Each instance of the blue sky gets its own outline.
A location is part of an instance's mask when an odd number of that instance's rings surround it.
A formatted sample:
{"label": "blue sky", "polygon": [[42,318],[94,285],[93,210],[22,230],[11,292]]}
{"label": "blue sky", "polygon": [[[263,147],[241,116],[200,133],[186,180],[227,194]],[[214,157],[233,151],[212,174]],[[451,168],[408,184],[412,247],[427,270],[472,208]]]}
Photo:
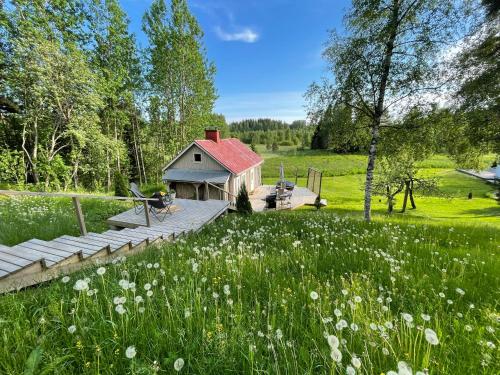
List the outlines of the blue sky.
{"label": "blue sky", "polygon": [[[303,95],[310,83],[325,74],[325,66],[321,57],[322,48],[328,36],[328,30],[341,28],[342,16],[349,4],[347,0],[188,0],[191,11],[197,18],[205,34],[204,41],[209,59],[217,66],[216,85],[219,97],[216,103],[215,112],[224,114],[228,122],[248,118],[266,117],[290,121],[297,119],[306,119]],[[150,4],[151,0],[120,0],[131,21],[130,28],[136,35],[141,47],[147,46],[147,41],[141,29],[142,16]]]}

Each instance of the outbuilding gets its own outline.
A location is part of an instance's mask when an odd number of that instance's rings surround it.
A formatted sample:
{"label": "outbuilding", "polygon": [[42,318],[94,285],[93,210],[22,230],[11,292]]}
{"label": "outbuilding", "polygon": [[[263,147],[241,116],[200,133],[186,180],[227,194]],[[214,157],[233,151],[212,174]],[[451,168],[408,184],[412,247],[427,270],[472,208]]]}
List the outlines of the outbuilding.
{"label": "outbuilding", "polygon": [[219,129],[205,129],[205,139],[194,141],[175,157],[163,170],[163,180],[168,188],[176,191],[176,197],[200,200],[214,199],[234,201],[242,185],[245,184],[249,194],[262,184],[261,177],[261,167],[263,160],[260,156],[239,140],[234,138],[221,139]]}

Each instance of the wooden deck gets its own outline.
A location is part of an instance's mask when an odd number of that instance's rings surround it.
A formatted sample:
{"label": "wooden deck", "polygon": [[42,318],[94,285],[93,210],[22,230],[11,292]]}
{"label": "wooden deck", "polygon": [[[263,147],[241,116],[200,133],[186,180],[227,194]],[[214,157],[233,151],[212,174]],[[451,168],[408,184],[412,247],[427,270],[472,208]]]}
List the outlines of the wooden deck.
{"label": "wooden deck", "polygon": [[[296,186],[293,191],[291,199],[286,201],[282,206],[279,201],[276,209],[294,209],[304,205],[312,205],[316,201],[317,195],[308,189],[304,187],[300,187]],[[265,197],[270,194],[274,187],[270,185],[262,185],[253,191],[249,196],[252,207],[255,212],[261,212],[267,209],[264,207],[266,206]]]}
{"label": "wooden deck", "polygon": [[119,230],[109,230],[103,233],[89,233],[83,236],[77,237],[65,235],[50,241],[45,241],[33,239],[11,247],[0,245],[0,294],[40,283],[79,269],[87,265],[108,262],[116,256],[129,255],[139,252],[148,245],[162,241],[171,241],[178,237],[193,231],[198,231],[205,225],[223,214],[228,210],[229,202],[212,200],[206,201],[199,201],[175,199],[176,209],[171,215],[167,215],[164,221],[160,223],[152,214],[150,227],[146,227],[146,219],[144,213],[136,215],[133,209],[112,217],[107,221],[110,225],[127,229]]}

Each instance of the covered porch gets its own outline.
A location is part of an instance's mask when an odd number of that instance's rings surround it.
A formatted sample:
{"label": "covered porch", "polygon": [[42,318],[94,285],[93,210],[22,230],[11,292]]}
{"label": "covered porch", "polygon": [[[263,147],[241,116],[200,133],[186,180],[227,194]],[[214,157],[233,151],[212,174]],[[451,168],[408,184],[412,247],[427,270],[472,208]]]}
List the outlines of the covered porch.
{"label": "covered porch", "polygon": [[230,200],[227,193],[227,186],[230,175],[228,171],[182,169],[177,169],[170,169],[166,170],[163,176],[163,181],[169,190],[175,190],[176,197],[184,199],[203,200],[215,199],[220,200]]}

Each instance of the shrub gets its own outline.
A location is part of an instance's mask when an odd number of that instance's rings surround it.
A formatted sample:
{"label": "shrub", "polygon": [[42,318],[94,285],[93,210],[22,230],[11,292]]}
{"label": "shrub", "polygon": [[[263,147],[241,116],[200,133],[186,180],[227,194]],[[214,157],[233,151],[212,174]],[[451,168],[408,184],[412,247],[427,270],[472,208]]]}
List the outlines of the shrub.
{"label": "shrub", "polygon": [[278,151],[279,149],[279,147],[277,143],[275,142],[273,142],[272,145],[272,151]]}
{"label": "shrub", "polygon": [[118,171],[116,171],[114,175],[114,188],[115,196],[124,196],[124,197],[128,196],[128,180],[125,175],[124,175]]}
{"label": "shrub", "polygon": [[247,189],[245,184],[243,184],[239,192],[237,197],[236,204],[237,211],[243,214],[252,214],[253,212],[251,204],[248,195]]}

